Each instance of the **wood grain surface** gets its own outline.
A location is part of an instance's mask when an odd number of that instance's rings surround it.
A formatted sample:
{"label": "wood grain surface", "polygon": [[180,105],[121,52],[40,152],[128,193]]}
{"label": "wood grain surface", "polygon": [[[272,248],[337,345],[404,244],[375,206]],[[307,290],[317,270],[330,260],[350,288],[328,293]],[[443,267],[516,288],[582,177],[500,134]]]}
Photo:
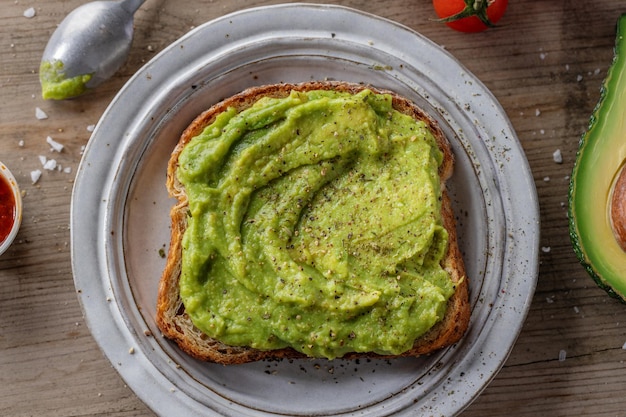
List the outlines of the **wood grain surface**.
{"label": "wood grain surface", "polygon": [[[626,10],[625,2],[617,0],[578,1],[512,0],[499,28],[474,35],[455,32],[435,21],[430,0],[398,0],[376,1],[354,0],[337,2],[400,22],[444,46],[495,94],[510,118],[528,158],[539,195],[541,222],[540,272],[536,292],[523,330],[503,369],[462,417],[511,416],[626,416],[626,316],[626,307],[598,289],[575,259],[567,232],[567,194],[569,179],[579,141],[600,94],[600,87],[612,58],[617,17]],[[62,18],[85,0],[4,0],[0,8],[0,158],[14,173],[23,191],[24,209],[23,224],[15,243],[0,259],[0,416],[154,416],[124,383],[100,351],[85,324],[73,282],[69,246],[70,201],[74,177],[92,125],[96,124],[117,91],[146,61],[195,26],[238,9],[281,2],[230,0],[148,0],[135,16],[135,38],[128,62],[111,80],[84,97],[59,103],[41,100],[37,69],[47,40]],[[30,171],[41,168],[40,155],[52,158],[70,171],[44,171],[40,180],[32,185]],[[65,146],[62,152],[52,152],[45,140],[49,136]],[[49,116],[41,121],[34,116],[37,106]],[[30,19],[22,14],[32,6],[37,14]],[[564,162],[556,163],[552,157],[560,149]]]}

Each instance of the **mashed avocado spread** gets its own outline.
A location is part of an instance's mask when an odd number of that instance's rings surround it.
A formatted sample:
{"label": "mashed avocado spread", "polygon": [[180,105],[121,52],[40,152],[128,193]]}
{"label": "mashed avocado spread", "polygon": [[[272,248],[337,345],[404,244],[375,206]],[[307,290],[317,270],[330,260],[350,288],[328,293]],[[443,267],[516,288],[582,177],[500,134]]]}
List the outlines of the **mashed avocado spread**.
{"label": "mashed avocado spread", "polygon": [[78,96],[88,90],[86,85],[91,79],[93,74],[88,74],[67,78],[63,72],[64,65],[62,61],[43,61],[40,66],[39,76],[42,89],[42,98],[49,99],[61,100]]}
{"label": "mashed avocado spread", "polygon": [[219,115],[212,125],[190,141],[180,155],[177,175],[187,191],[190,212],[184,236],[180,295],[193,324],[208,335],[229,345],[268,349],[291,347],[310,356],[336,358],[350,352],[376,352],[380,354],[399,354],[413,347],[413,342],[442,318],[455,285],[440,264],[447,250],[448,236],[441,219],[441,194],[438,171],[443,156],[426,124],[393,110],[391,97],[366,90],[356,94],[327,91],[293,92],[286,98],[264,98],[239,114],[232,108]]}

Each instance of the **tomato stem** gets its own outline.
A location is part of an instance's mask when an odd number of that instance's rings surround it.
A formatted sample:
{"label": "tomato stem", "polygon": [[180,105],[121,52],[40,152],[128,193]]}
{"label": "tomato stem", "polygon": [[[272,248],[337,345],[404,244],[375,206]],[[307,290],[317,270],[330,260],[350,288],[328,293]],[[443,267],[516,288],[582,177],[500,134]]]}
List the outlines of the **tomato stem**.
{"label": "tomato stem", "polygon": [[451,22],[465,18],[475,16],[484,24],[488,27],[492,28],[497,26],[491,22],[487,14],[487,9],[491,4],[495,0],[465,0],[465,5],[464,9],[457,13],[451,16],[444,18],[438,19],[438,21],[443,22]]}

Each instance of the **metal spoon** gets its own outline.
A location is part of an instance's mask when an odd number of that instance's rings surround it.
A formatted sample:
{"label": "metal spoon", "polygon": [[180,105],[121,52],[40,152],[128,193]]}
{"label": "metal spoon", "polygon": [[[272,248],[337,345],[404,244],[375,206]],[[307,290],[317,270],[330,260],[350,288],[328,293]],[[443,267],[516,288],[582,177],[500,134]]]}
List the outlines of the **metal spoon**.
{"label": "metal spoon", "polygon": [[133,38],[133,15],[145,0],[122,0],[120,1],[96,1],[84,4],[67,15],[52,35],[44,51],[40,68],[40,79],[42,86],[42,94],[44,98],[61,99],[77,96],[107,80],[123,65],[127,58]]}

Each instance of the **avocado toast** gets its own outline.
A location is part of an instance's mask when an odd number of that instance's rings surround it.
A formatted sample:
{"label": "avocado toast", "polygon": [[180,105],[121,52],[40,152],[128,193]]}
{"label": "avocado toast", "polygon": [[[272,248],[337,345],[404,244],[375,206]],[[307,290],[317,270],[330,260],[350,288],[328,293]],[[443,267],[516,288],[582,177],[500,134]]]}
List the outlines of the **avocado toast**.
{"label": "avocado toast", "polygon": [[421,356],[459,341],[469,324],[468,280],[457,241],[454,217],[445,184],[452,174],[454,161],[450,146],[436,122],[410,101],[390,92],[367,86],[338,82],[312,82],[254,87],[218,103],[197,117],[181,136],[168,164],[167,189],[178,201],[171,211],[171,239],[166,266],[160,281],[156,321],[165,336],[177,342],[182,350],[199,359],[230,365],[265,359],[318,357],[333,358]]}

